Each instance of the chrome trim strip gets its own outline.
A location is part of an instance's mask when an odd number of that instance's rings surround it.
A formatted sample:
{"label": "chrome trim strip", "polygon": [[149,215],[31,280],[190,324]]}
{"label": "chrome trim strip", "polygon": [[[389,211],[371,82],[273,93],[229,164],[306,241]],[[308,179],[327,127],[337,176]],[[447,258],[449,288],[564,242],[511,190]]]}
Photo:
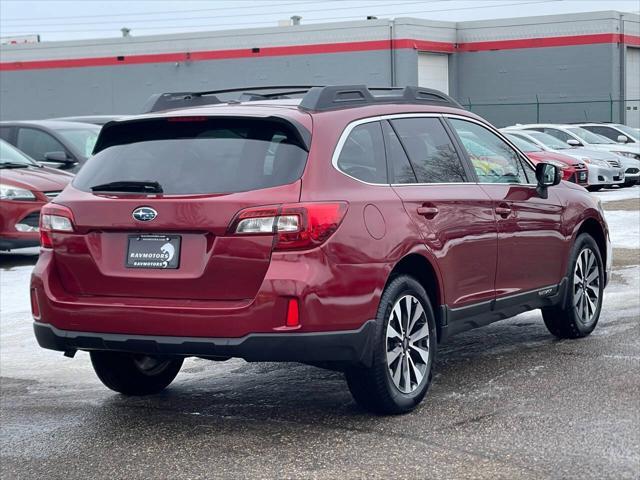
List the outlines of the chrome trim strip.
{"label": "chrome trim strip", "polygon": [[506,143],[510,146],[523,158],[535,173],[535,167],[525,154],[522,152],[497,129],[491,125],[463,115],[454,114],[428,113],[402,113],[394,114],[378,115],[364,118],[353,121],[346,126],[341,135],[333,153],[331,162],[334,169],[343,175],[361,183],[372,186],[391,186],[395,187],[410,186],[425,186],[448,185],[474,184],[479,185],[503,185],[538,186],[534,183],[492,183],[470,182],[423,183],[409,183],[405,184],[375,183],[367,182],[354,177],[341,170],[338,166],[338,159],[349,135],[354,128],[363,124],[401,118],[456,118],[478,124],[495,134]]}
{"label": "chrome trim strip", "polygon": [[[443,115],[439,113],[402,113],[400,114],[390,114],[373,116],[353,121],[345,127],[334,150],[331,163],[334,168],[341,174],[366,185],[377,186],[390,186],[393,184],[387,183],[371,183],[354,177],[341,170],[338,166],[338,160],[344,145],[349,135],[354,128],[363,124],[401,118],[442,118]],[[396,184],[402,186],[450,185],[469,184],[475,182],[452,182],[448,183],[422,183]],[[463,119],[468,117],[460,116]]]}

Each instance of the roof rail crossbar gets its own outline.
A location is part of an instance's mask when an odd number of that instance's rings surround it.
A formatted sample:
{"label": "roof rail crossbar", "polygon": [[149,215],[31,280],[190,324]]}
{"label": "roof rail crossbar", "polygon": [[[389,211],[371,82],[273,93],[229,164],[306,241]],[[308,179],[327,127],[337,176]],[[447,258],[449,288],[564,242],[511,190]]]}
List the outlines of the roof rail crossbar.
{"label": "roof rail crossbar", "polygon": [[[411,86],[403,87],[373,87],[369,88],[364,85],[346,85],[338,86],[314,87],[306,94],[299,105],[301,109],[313,111],[323,111],[349,107],[363,106],[368,104],[391,103],[443,105],[458,108],[463,108],[457,101],[440,91],[426,88]],[[380,91],[399,94],[374,95],[371,93]]]}
{"label": "roof rail crossbar", "polygon": [[310,89],[306,88],[305,89],[289,90],[280,92],[266,93],[261,93],[250,91],[243,92],[240,97],[240,101],[253,101],[266,100],[283,99],[287,99],[291,98],[290,95],[296,95],[305,94]]}
{"label": "roof rail crossbar", "polygon": [[[284,95],[298,93],[305,93],[314,86],[303,85],[283,86],[279,85],[277,86],[242,87],[205,91],[193,92],[173,92],[157,94],[153,94],[147,101],[142,109],[142,113],[148,113],[171,109],[215,104],[226,103],[218,98],[217,95],[240,92],[250,94],[255,91],[276,90],[271,94],[258,94],[266,98],[285,98]],[[273,95],[269,97],[266,95]]]}
{"label": "roof rail crossbar", "polygon": [[[143,108],[142,113],[149,113],[165,110],[233,102],[237,104],[238,100],[221,100],[217,95],[240,92],[240,101],[253,101],[290,98],[290,95],[304,95],[299,105],[300,109],[312,111],[321,111],[383,103],[426,104],[448,106],[462,109],[463,107],[451,97],[437,90],[413,86],[401,87],[382,86],[369,88],[365,85],[295,86],[267,86],[234,88],[195,92],[178,92],[155,94],[150,97]],[[377,95],[373,93],[382,93]]]}

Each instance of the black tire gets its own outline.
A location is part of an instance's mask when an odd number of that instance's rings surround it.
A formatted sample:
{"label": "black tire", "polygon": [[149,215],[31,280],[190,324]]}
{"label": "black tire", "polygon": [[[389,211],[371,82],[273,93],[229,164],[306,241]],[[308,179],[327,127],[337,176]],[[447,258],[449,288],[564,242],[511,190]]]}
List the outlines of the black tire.
{"label": "black tire", "polygon": [[[598,246],[594,239],[588,234],[581,234],[577,238],[572,248],[567,275],[568,283],[565,298],[561,305],[542,309],[543,320],[550,333],[559,338],[572,339],[588,336],[595,328],[598,322],[602,304],[604,285],[604,268],[601,254]],[[598,294],[592,316],[588,321],[584,319],[580,309],[576,304],[582,296],[587,295],[587,289],[582,287],[580,283],[576,283],[576,265],[583,252],[592,252],[598,269],[598,284],[596,290]],[[592,298],[590,292],[588,298]]]}
{"label": "black tire", "polygon": [[593,192],[599,191],[605,186],[603,185],[598,185],[594,186],[590,186],[586,187],[588,191]]}
{"label": "black tire", "polygon": [[[349,388],[356,402],[366,410],[380,414],[402,414],[413,410],[424,398],[431,382],[433,365],[437,344],[434,312],[425,289],[411,276],[402,275],[393,279],[384,290],[377,313],[373,362],[371,367],[352,367],[346,369],[345,374]],[[413,390],[405,393],[396,385],[387,362],[387,328],[391,320],[392,309],[400,299],[410,304],[408,317],[413,317],[418,310],[417,302],[421,305],[424,315],[419,316],[410,330],[416,338],[428,331],[428,337],[416,341],[411,347],[408,339],[400,341],[400,336],[389,341],[391,345],[395,345],[394,352],[399,347],[402,351],[391,364],[396,366],[395,372],[400,368],[402,372],[397,378],[400,383],[405,372],[409,374],[403,385],[406,390]],[[419,343],[420,351],[427,354],[427,361],[416,347]],[[418,382],[418,373],[422,373],[422,379]],[[412,379],[417,384],[414,390]],[[407,369],[402,369],[405,364]]]}
{"label": "black tire", "polygon": [[[164,390],[175,378],[179,372],[183,362],[183,358],[162,358],[116,352],[92,351],[90,355],[92,364],[95,372],[103,384],[110,389],[123,394],[136,396],[154,394]],[[144,366],[147,361],[148,369]],[[149,364],[150,360],[156,364]]]}

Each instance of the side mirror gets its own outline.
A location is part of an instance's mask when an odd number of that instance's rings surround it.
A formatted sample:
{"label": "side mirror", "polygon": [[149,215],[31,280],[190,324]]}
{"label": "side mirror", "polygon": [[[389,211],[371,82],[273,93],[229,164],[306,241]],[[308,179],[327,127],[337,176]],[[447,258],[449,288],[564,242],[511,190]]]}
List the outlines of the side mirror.
{"label": "side mirror", "polygon": [[580,146],[582,146],[582,143],[577,140],[571,138],[566,141],[566,143],[569,145],[573,147]]}
{"label": "side mirror", "polygon": [[44,159],[46,161],[58,163],[73,163],[73,160],[67,156],[66,152],[60,151],[56,151],[52,152],[48,152],[44,154]]}
{"label": "side mirror", "polygon": [[623,135],[618,135],[617,140],[618,143],[627,143],[629,140],[627,136]]}
{"label": "side mirror", "polygon": [[536,189],[541,198],[547,198],[548,196],[547,187],[554,186],[559,184],[562,178],[562,173],[558,167],[549,163],[541,162],[536,165],[536,171],[537,187]]}

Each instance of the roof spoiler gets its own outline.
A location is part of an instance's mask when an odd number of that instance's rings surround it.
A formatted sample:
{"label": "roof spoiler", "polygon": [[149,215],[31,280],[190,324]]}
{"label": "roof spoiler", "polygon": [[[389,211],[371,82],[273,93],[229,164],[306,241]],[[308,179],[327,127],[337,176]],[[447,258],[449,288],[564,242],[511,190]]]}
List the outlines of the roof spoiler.
{"label": "roof spoiler", "polygon": [[[364,85],[334,85],[332,86],[274,86],[248,87],[197,92],[179,92],[155,94],[148,99],[143,108],[142,113],[150,113],[166,110],[244,101],[255,101],[273,99],[291,98],[291,95],[304,95],[298,108],[309,111],[324,111],[336,109],[388,103],[417,104],[424,104],[446,106],[463,109],[457,101],[444,93],[437,90],[413,86],[401,87],[368,87]],[[217,96],[229,93],[240,93],[239,100],[222,100]]]}

